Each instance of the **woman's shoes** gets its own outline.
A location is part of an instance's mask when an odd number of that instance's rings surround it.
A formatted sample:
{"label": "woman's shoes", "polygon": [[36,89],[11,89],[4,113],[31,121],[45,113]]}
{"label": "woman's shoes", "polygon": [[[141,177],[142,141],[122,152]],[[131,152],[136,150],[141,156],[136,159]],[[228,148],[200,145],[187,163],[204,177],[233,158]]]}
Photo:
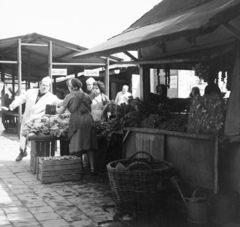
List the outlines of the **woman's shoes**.
{"label": "woman's shoes", "polygon": [[96,173],[95,169],[91,169],[91,174],[90,172],[91,176],[96,176],[97,175],[97,171]]}

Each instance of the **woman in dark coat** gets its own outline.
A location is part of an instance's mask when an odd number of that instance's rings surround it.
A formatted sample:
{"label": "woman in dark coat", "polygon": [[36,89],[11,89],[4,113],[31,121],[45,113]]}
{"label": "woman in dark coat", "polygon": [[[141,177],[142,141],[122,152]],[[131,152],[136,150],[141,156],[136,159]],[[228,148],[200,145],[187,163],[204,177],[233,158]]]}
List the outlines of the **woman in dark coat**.
{"label": "woman in dark coat", "polygon": [[88,154],[90,164],[91,168],[91,172],[94,176],[95,172],[94,165],[94,150],[98,149],[97,137],[96,135],[94,121],[91,114],[91,100],[89,96],[81,90],[82,84],[78,79],[74,78],[67,81],[68,88],[70,92],[65,98],[60,108],[57,108],[57,113],[59,114],[63,113],[67,108],[71,114],[69,124],[69,131],[68,135],[70,142],[70,154],[75,155],[81,157],[83,152],[87,152]]}

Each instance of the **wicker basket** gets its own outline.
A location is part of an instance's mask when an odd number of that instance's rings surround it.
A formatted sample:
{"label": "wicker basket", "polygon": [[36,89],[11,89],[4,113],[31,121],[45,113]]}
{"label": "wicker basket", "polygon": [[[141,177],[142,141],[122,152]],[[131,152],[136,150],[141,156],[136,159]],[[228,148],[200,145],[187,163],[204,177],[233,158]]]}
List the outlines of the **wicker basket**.
{"label": "wicker basket", "polygon": [[[111,162],[107,165],[108,175],[111,188],[113,194],[113,198],[116,204],[116,209],[122,212],[131,213],[153,213],[159,210],[155,208],[159,208],[163,206],[164,200],[166,197],[165,192],[168,187],[169,183],[169,179],[172,175],[173,167],[170,163],[163,161],[159,161],[153,158],[149,153],[143,152],[136,152],[136,153],[129,158],[130,159],[125,159]],[[134,157],[138,154],[146,154],[149,158],[138,158]]]}

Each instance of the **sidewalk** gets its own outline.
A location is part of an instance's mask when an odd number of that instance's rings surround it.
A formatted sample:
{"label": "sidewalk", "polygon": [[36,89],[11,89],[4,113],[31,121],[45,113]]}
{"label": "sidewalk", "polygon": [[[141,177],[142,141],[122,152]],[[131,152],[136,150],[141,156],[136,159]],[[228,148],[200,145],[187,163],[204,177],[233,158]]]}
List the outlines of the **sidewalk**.
{"label": "sidewalk", "polygon": [[57,183],[43,185],[29,169],[29,155],[20,162],[15,162],[15,159],[18,154],[19,147],[19,143],[2,136],[0,136],[0,219],[0,226],[8,227],[13,226],[36,226],[53,227],[72,226],[93,227],[113,219],[113,211],[114,204],[110,198],[111,192],[108,185],[100,180],[92,179],[86,176],[82,181],[76,182]]}

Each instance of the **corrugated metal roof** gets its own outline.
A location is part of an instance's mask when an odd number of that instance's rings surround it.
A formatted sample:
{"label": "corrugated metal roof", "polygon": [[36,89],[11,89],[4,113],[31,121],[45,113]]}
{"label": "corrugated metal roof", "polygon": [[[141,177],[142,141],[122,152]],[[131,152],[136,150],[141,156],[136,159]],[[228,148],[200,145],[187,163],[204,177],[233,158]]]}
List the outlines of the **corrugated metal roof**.
{"label": "corrugated metal roof", "polygon": [[[79,60],[73,60],[72,56],[83,51],[87,50],[87,48],[61,40],[35,33],[3,39],[0,40],[0,52],[1,60],[8,61],[17,61],[17,56],[18,40],[20,39],[22,43],[45,44],[52,42],[52,62],[63,62],[65,63],[80,62]],[[28,76],[29,62],[31,66],[31,73],[30,80],[31,82],[38,81],[42,78],[48,75],[48,47],[44,47],[22,46],[22,80],[28,80]],[[81,72],[86,68],[92,68],[94,67],[82,66],[67,66],[68,75],[76,73]],[[105,63],[105,58],[93,58],[86,60],[80,61],[86,63]],[[4,64],[5,72],[9,74],[12,74],[13,65],[9,64]],[[17,67],[15,64],[14,69],[14,76],[17,77]],[[111,57],[112,60],[120,61],[122,59]],[[65,66],[54,67],[56,68],[67,67]],[[0,64],[0,69],[4,65]]]}
{"label": "corrugated metal roof", "polygon": [[[190,8],[185,8],[190,1],[188,0],[175,1],[171,0],[165,0],[157,5],[156,12],[154,7],[150,12],[146,14],[122,33],[91,49],[75,55],[72,57],[76,59],[91,56],[98,56],[116,53],[131,50],[135,50],[145,46],[150,46],[156,43],[164,42],[181,38],[182,37],[186,38],[204,35],[213,31],[222,24],[227,22],[240,15],[240,0],[226,0],[192,1],[193,4],[190,4]],[[172,8],[169,8],[170,12],[165,14],[163,18],[161,18],[161,9],[159,12],[160,17],[155,15],[158,9],[165,8],[169,2],[172,2]],[[175,7],[174,3],[181,6],[181,2],[187,3],[182,7]],[[150,19],[151,12],[155,12],[154,16]]]}

